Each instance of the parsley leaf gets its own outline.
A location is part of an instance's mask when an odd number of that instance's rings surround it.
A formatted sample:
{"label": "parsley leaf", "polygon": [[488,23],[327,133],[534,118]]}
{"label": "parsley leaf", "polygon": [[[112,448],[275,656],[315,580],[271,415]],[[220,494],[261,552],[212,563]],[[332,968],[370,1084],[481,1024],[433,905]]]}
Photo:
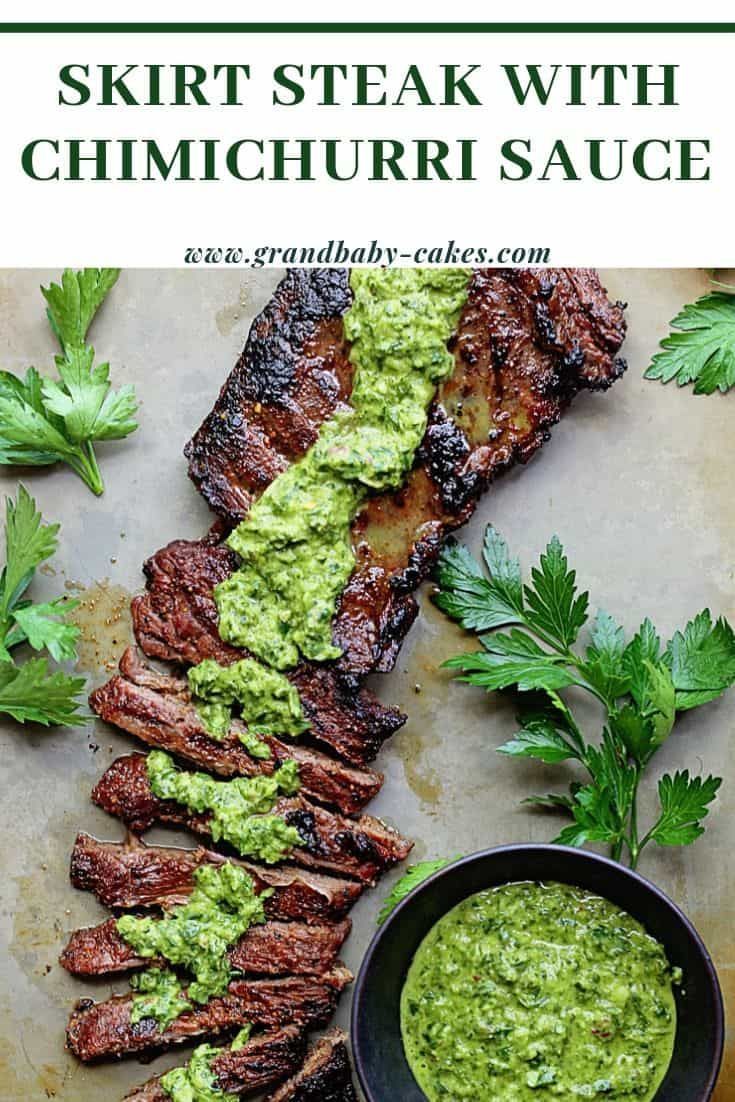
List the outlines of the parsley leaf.
{"label": "parsley leaf", "polygon": [[377,921],[379,925],[383,924],[395,907],[424,881],[459,858],[455,857],[450,859],[439,859],[423,861],[409,867],[402,877],[396,882],[388,895],[384,900]]}
{"label": "parsley leaf", "polygon": [[625,640],[624,631],[608,613],[603,610],[599,610],[591,631],[591,645],[587,650],[587,659],[583,667],[584,675],[600,692],[606,700],[614,701],[628,690],[629,675],[624,662],[625,650]]}
{"label": "parsley leaf", "polygon": [[688,770],[675,772],[674,776],[665,775],[659,780],[658,791],[662,813],[650,836],[661,845],[689,845],[705,832],[700,822],[708,815],[708,805],[715,799],[722,780],[709,775],[704,781],[700,777],[690,779]]}
{"label": "parsley leaf", "polygon": [[550,656],[534,657],[507,657],[503,655],[479,651],[460,655],[443,663],[446,668],[460,669],[464,675],[459,677],[459,681],[467,681],[491,691],[515,686],[521,691],[544,690],[551,693],[574,684],[575,679],[558,659]]}
{"label": "parsley leaf", "polygon": [[724,618],[720,618],[713,626],[709,609],[705,609],[687,625],[683,632],[677,632],[673,637],[664,655],[664,661],[669,665],[676,692],[676,707],[680,710],[687,710],[718,698],[735,680],[735,632]]}
{"label": "parsley leaf", "polygon": [[79,704],[78,695],[84,687],[84,677],[71,677],[60,671],[49,675],[47,659],[35,657],[18,666],[12,662],[0,662],[0,712],[5,712],[21,723],[34,722],[46,726],[53,725],[74,726],[83,718],[78,710]]}
{"label": "parsley leaf", "polygon": [[519,622],[519,614],[522,608],[522,595],[520,579],[515,583],[512,561],[505,561],[501,548],[494,545],[492,528],[488,528],[485,551],[486,561],[501,563],[498,578],[494,575],[487,579],[469,551],[452,539],[448,540],[442,553],[437,574],[440,591],[434,596],[438,607],[468,630],[486,631],[496,627]]}
{"label": "parsley leaf", "polygon": [[22,379],[7,372],[0,372],[0,463],[37,466],[66,462],[96,494],[102,494],[104,488],[93,446],[94,441],[124,438],[138,427],[134,419],[137,405],[133,388],[127,385],[116,391],[110,390],[109,364],[94,365],[94,348],[85,344],[86,333],[97,310],[119,275],[118,269],[85,269],[80,272],[65,271],[60,284],[41,289],[48,304],[47,315],[62,348],[62,355],[56,357],[58,380],[42,376],[32,367]]}
{"label": "parsley leaf", "polygon": [[685,305],[671,323],[672,328],[680,331],[661,340],[661,350],[655,354],[645,375],[646,379],[655,379],[667,383],[674,378],[680,387],[694,382],[694,394],[711,394],[718,389],[725,394],[735,383],[735,295],[719,292],[715,292],[702,297],[692,304]]}
{"label": "parsley leaf", "polygon": [[615,810],[612,794],[607,786],[592,784],[580,788],[576,793],[573,808],[574,824],[564,828],[554,840],[556,844],[578,847],[589,841],[614,843],[619,838],[620,826]]}
{"label": "parsley leaf", "polygon": [[116,282],[120,273],[119,269],[102,269],[90,268],[76,273],[67,268],[62,275],[61,286],[53,283],[47,288],[40,288],[47,303],[47,315],[50,324],[63,350],[70,348],[81,348],[84,344],[88,329],[98,309]]}
{"label": "parsley leaf", "polygon": [[79,602],[59,598],[51,602],[40,604],[27,603],[16,608],[13,615],[16,625],[20,630],[17,634],[17,642],[27,641],[34,650],[39,651],[46,649],[56,661],[72,660],[76,658],[76,643],[80,631],[75,625],[64,622],[64,616],[78,606]]}
{"label": "parsley leaf", "polygon": [[59,598],[38,605],[24,598],[37,567],[53,555],[57,547],[58,524],[44,524],[33,499],[21,484],[16,500],[6,499],[5,551],[6,561],[0,576],[0,711],[9,714],[21,722],[28,720],[45,724],[74,724],[81,718],[76,697],[83,687],[85,679],[70,677],[62,671],[49,675],[46,658],[33,659],[19,666],[13,662],[11,650],[24,641],[37,651],[46,650],[57,661],[74,659],[78,628],[64,621],[65,614],[79,603]]}
{"label": "parsley leaf", "polygon": [[574,758],[579,758],[578,752],[551,721],[541,716],[528,721],[516,734],[513,738],[498,748],[498,752],[514,757],[532,757],[551,764]]}
{"label": "parsley leaf", "polygon": [[[610,614],[601,610],[590,627],[587,648],[573,648],[587,620],[588,594],[577,590],[576,577],[556,536],[552,538],[527,584],[523,585],[520,566],[497,531],[488,527],[483,554],[488,576],[465,548],[454,543],[438,560],[436,603],[478,637],[480,648],[449,659],[443,666],[460,672],[457,679],[490,691],[513,691],[520,694],[520,730],[498,750],[508,757],[536,759],[554,765],[573,760],[587,772],[588,783],[572,782],[569,795],[535,796],[526,802],[563,811],[574,819],[556,838],[566,845],[583,845],[586,841],[607,842],[617,860],[627,848],[633,867],[649,841],[685,845],[698,836],[706,795],[721,782],[714,777],[705,783],[704,795],[693,781],[662,778],[660,789],[662,820],[641,839],[638,826],[638,793],[645,769],[672,732],[678,713],[715,699],[735,682],[735,632],[723,617],[714,623],[708,609],[699,614],[662,649],[659,635],[649,619],[644,620],[635,636],[626,643],[624,630]],[[566,689],[587,691],[605,711],[599,739],[587,740],[575,718]]]}
{"label": "parsley leaf", "polygon": [[569,647],[575,640],[587,617],[588,593],[576,594],[576,572],[567,568],[567,560],[558,537],[554,536],[547,546],[546,553],[541,555],[539,567],[532,570],[533,585],[524,587],[528,610],[526,619],[530,626],[560,644],[562,648]]}
{"label": "parsley leaf", "polygon": [[42,524],[42,517],[33,499],[22,484],[18,488],[17,501],[6,498],[6,515],[5,538],[6,563],[0,576],[0,623],[2,623],[23,595],[31,581],[36,568],[53,555],[57,549],[59,524]]}

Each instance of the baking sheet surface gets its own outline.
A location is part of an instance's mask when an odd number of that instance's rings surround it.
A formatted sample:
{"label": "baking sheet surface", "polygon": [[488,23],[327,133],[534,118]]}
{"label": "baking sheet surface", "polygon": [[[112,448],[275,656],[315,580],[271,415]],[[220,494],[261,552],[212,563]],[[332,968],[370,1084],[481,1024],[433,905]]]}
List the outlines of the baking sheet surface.
{"label": "baking sheet surface", "polygon": [[[602,273],[610,294],[629,303],[628,373],[608,395],[582,395],[529,467],[513,471],[497,483],[462,536],[477,550],[485,523],[492,521],[528,565],[556,531],[591,598],[633,630],[647,613],[666,635],[706,605],[735,622],[735,501],[733,495],[735,396],[703,398],[641,379],[651,355],[679,307],[707,290],[708,272],[631,270]],[[141,561],[169,539],[202,535],[211,516],[186,476],[182,447],[209,408],[242,347],[251,321],[267,300],[281,272],[126,271],[97,318],[92,335],[99,359],[110,360],[114,383],[133,382],[142,401],[139,431],[128,440],[98,448],[108,491],[99,501],[66,469],[0,471],[0,490],[13,494],[19,474],[48,519],[62,522],[61,550],[35,583],[35,597],[66,591],[82,599],[80,666],[94,685],[100,683],[131,636],[126,603],[142,584]],[[76,730],[41,733],[0,721],[2,759],[0,929],[0,1096],[9,1102],[54,1098],[64,1102],[115,1102],[136,1083],[182,1059],[182,1053],[162,1057],[149,1068],[132,1061],[87,1069],[63,1052],[64,1022],[76,997],[103,998],[126,983],[75,981],[56,962],[69,930],[101,920],[104,909],[68,884],[68,859],[77,830],[84,829],[105,839],[122,837],[121,826],[89,803],[91,786],[114,757],[133,748],[133,740],[96,721]],[[496,843],[549,840],[558,822],[520,806],[525,795],[553,788],[566,771],[505,759],[493,750],[513,732],[513,716],[498,700],[452,682],[437,666],[461,646],[461,634],[432,607],[424,591],[421,616],[406,642],[394,672],[377,680],[378,692],[410,714],[407,725],[384,750],[378,762],[388,779],[372,809],[416,840],[415,857],[463,854]],[[689,850],[647,850],[641,868],[678,902],[697,925],[717,963],[731,1016],[735,1016],[735,916],[734,912],[735,692],[681,720],[651,771],[683,768],[720,774],[726,779],[702,840]],[[55,348],[37,286],[59,276],[59,272],[0,271],[0,367],[18,372],[31,364],[48,371]],[[357,970],[389,879],[354,908],[355,928],[344,953],[347,965]],[[731,1046],[716,1096],[717,1102],[735,1102],[735,1049]],[[338,1020],[348,1022],[349,998],[344,999]]]}

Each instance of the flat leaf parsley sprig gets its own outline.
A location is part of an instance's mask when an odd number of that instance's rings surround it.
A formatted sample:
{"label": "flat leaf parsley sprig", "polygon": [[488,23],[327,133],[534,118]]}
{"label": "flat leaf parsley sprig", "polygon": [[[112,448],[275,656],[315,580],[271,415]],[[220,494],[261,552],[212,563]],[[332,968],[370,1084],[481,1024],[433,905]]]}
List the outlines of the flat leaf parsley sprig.
{"label": "flat leaf parsley sprig", "polygon": [[[577,590],[575,571],[569,569],[561,543],[554,537],[524,586],[519,561],[511,556],[503,538],[489,525],[482,550],[486,574],[466,548],[454,542],[447,545],[438,563],[436,603],[445,613],[478,636],[483,649],[452,658],[444,665],[460,671],[460,680],[492,690],[516,689],[521,703],[520,731],[498,751],[513,757],[532,757],[551,764],[575,760],[588,774],[588,783],[572,782],[568,793],[533,797],[527,802],[556,809],[573,819],[555,841],[578,847],[589,841],[608,843],[616,860],[627,850],[632,868],[637,865],[642,849],[652,841],[664,845],[688,845],[703,833],[702,823],[720,785],[720,777],[692,778],[686,770],[663,776],[658,783],[659,811],[656,822],[643,834],[638,825],[638,792],[643,773],[672,730],[677,714],[716,699],[735,682],[735,633],[724,618],[713,623],[709,609],[700,613],[664,647],[651,621],[646,619],[628,643],[623,630],[607,612],[599,611],[591,626],[589,646],[572,649],[588,619],[589,594]],[[605,717],[599,742],[587,742],[562,692],[573,687],[584,690],[601,704]]]}
{"label": "flat leaf parsley sprig", "polygon": [[674,378],[680,387],[694,382],[694,394],[711,394],[718,390],[725,393],[735,385],[735,293],[727,293],[732,287],[700,297],[695,303],[685,305],[670,324],[678,332],[672,333],[661,341],[660,350],[654,356],[644,377],[668,383]]}
{"label": "flat leaf parsley sprig", "polygon": [[44,524],[33,500],[21,484],[16,501],[6,499],[5,551],[6,559],[0,578],[0,710],[22,723],[28,721],[47,725],[74,725],[84,718],[79,711],[79,694],[84,686],[84,679],[70,676],[60,670],[50,674],[46,657],[32,658],[20,664],[15,664],[11,651],[21,643],[27,643],[35,652],[47,651],[57,662],[74,658],[79,629],[64,618],[79,602],[59,598],[36,605],[26,595],[37,568],[54,554],[57,548],[59,524]]}
{"label": "flat leaf parsley sprig", "polygon": [[94,364],[94,348],[86,343],[86,334],[97,311],[118,278],[119,269],[85,269],[76,273],[67,268],[60,283],[41,289],[47,304],[47,317],[61,347],[61,354],[56,357],[58,381],[42,375],[32,366],[22,379],[9,372],[0,371],[0,464],[43,466],[61,462],[67,463],[96,495],[102,494],[104,487],[94,448],[94,442],[124,438],[138,427],[134,419],[137,404],[133,387],[128,385],[114,391],[110,389],[109,364]]}

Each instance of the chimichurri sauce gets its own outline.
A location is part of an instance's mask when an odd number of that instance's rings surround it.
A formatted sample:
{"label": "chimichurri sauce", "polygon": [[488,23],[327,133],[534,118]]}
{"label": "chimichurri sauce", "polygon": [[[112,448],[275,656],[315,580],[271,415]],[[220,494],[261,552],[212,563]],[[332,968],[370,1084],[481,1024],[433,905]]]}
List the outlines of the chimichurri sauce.
{"label": "chimichurri sauce", "polygon": [[469,897],[440,920],[423,941],[410,968],[401,999],[401,1025],[406,1057],[418,1083],[430,1102],[531,1102],[545,1096],[570,1100],[600,1098],[626,1102],[651,1102],[671,1061],[677,1019],[671,983],[677,978],[661,946],[636,920],[607,900],[577,888],[555,883],[514,883]]}
{"label": "chimichurri sauce", "polygon": [[226,541],[241,558],[240,567],[215,589],[221,638],[244,648],[278,671],[295,666],[301,655],[317,662],[337,658],[341,652],[332,641],[332,620],[337,599],[355,567],[349,525],[368,493],[398,487],[408,473],[426,429],[429,406],[439,383],[450,375],[455,363],[447,346],[466,298],[471,272],[464,269],[373,269],[351,271],[353,303],[344,318],[345,335],[351,343],[350,358],[356,370],[349,408],[340,409],[323,425],[315,445],[274,480]]}

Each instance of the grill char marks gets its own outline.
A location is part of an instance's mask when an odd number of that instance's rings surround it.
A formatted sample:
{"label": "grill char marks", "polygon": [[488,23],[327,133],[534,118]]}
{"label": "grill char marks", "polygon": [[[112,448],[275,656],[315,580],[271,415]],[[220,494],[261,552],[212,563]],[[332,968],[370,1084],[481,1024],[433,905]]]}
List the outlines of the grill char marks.
{"label": "grill char marks", "polygon": [[439,554],[443,537],[469,519],[479,498],[495,477],[517,462],[526,463],[548,437],[550,429],[579,389],[608,387],[625,368],[616,357],[625,333],[622,308],[610,304],[594,271],[475,271],[453,343],[456,370],[440,389],[430,411],[428,427],[414,467],[405,484],[396,493],[371,497],[352,527],[357,566],[338,603],[334,624],[335,640],[344,652],[339,665],[356,673],[391,669],[416,612],[411,593],[430,572]]}
{"label": "grill char marks", "polygon": [[[351,921],[347,919],[339,923],[328,925],[308,925],[296,922],[270,922],[252,927],[228,953],[230,965],[234,971],[257,975],[319,975],[329,970],[335,963],[340,949],[351,929]],[[66,971],[79,976],[95,976],[126,972],[137,968],[161,965],[162,961],[137,956],[134,950],[118,932],[116,919],[110,919],[96,926],[73,932],[59,959]]]}
{"label": "grill char marks", "polygon": [[[253,1037],[243,1048],[234,1053],[227,1047],[213,1058],[211,1066],[219,1089],[238,1097],[242,1094],[261,1090],[293,1073],[303,1060],[306,1046],[303,1032],[292,1025],[282,1029]],[[124,1102],[170,1102],[170,1097],[157,1077],[126,1096]]]}
{"label": "grill char marks", "polygon": [[[475,271],[453,343],[456,365],[454,374],[441,389],[431,409],[428,428],[413,471],[399,492],[372,497],[352,526],[357,565],[335,611],[334,638],[344,652],[338,667],[354,675],[391,668],[417,610],[411,593],[434,564],[444,535],[468,519],[481,493],[497,475],[516,462],[526,462],[543,443],[569,401],[580,388],[600,389],[611,385],[625,367],[617,355],[625,333],[622,306],[611,304],[592,270],[485,270]],[[218,449],[207,441],[216,429],[220,446],[229,410],[240,401],[249,371],[259,377],[258,387],[266,386],[259,372],[284,356],[289,370],[273,369],[278,403],[303,404],[300,387],[312,364],[301,343],[290,343],[290,330],[277,320],[296,289],[309,299],[312,292],[318,297],[319,278],[314,273],[290,273],[276,292],[275,303],[255,324],[254,332],[217,405],[187,449],[198,462],[193,478],[209,503],[231,525],[240,520],[258,495],[283,468],[284,459],[269,430],[271,406],[247,406],[247,433],[266,437],[276,459],[245,449],[247,495],[233,476],[232,492],[213,491],[203,473],[209,453]],[[349,399],[350,369],[340,324],[332,314],[333,374],[341,380],[340,398]],[[335,407],[328,404],[311,407],[312,438]],[[338,301],[343,313],[349,304],[349,294]],[[289,459],[302,454],[302,449],[289,447]],[[273,355],[262,353],[269,341],[273,346]],[[215,462],[218,478],[223,469]]]}
{"label": "grill char marks", "polygon": [[[217,627],[218,617],[213,595],[214,587],[231,573],[235,566],[235,558],[225,546],[215,543],[216,535],[197,541],[175,541],[160,550],[146,562],[147,593],[133,599],[131,610],[136,636],[143,651],[149,656],[189,664],[196,664],[206,658],[213,658],[225,665],[244,657],[245,652],[229,646],[220,639]],[[406,720],[397,709],[383,706],[372,693],[333,667],[303,663],[288,675],[296,687],[311,725],[310,735],[351,764],[362,765],[374,759],[384,740],[392,735]]]}
{"label": "grill char marks", "polygon": [[[364,815],[355,821],[328,811],[297,796],[280,798],[270,812],[297,828],[305,844],[290,851],[290,860],[302,866],[353,877],[371,885],[383,871],[405,858],[412,848],[412,844],[371,816]],[[184,826],[202,835],[209,835],[209,814],[191,814],[182,805],[156,797],[149,784],[145,755],[133,754],[118,759],[109,767],[93,791],[91,799],[107,812],[119,818],[134,832],[141,834],[156,822]]]}
{"label": "grill char marks", "polygon": [[184,680],[160,674],[141,662],[131,647],[120,660],[121,673],[90,695],[90,705],[101,718],[136,736],[149,745],[167,750],[194,766],[224,777],[270,774],[286,760],[293,759],[298,763],[300,780],[304,793],[321,802],[334,805],[347,814],[358,813],[380,790],[383,777],[371,770],[354,768],[296,742],[284,742],[276,737],[264,738],[271,750],[271,759],[251,759],[237,735],[243,726],[235,720],[229,734],[221,740],[212,739],[203,727]]}
{"label": "grill char marks", "polygon": [[[100,841],[82,832],[77,837],[71,860],[71,881],[76,888],[92,892],[102,904],[117,910],[156,907],[169,908],[186,902],[194,886],[194,871],[204,864],[220,865],[226,860],[222,855],[200,847],[194,850],[146,845],[131,835],[125,843]],[[237,860],[237,864],[253,878],[257,893],[270,888],[273,893],[265,902],[265,911],[270,920],[294,920],[314,924],[341,920],[363,892],[363,884],[286,866],[268,868]]]}
{"label": "grill char marks", "polygon": [[232,980],[226,995],[212,999],[204,1006],[187,1011],[162,1031],[155,1020],[146,1018],[137,1023],[131,1022],[132,996],[119,996],[97,1003],[87,999],[80,1001],[72,1013],[67,1028],[67,1047],[80,1059],[85,1062],[143,1052],[154,1052],[207,1035],[217,1035],[235,1030],[246,1024],[268,1027],[291,1025],[306,1028],[318,1028],[326,1024],[334,1012],[341,993],[352,980],[351,972],[339,965],[320,976],[292,977],[274,979]]}
{"label": "grill char marks", "polygon": [[346,1034],[335,1028],[318,1041],[310,1051],[303,1066],[296,1075],[267,1098],[264,1102],[357,1102],[357,1096],[354,1088],[346,1045]]}
{"label": "grill char marks", "polygon": [[345,269],[291,270],[280,284],[268,305],[252,326],[243,354],[222,388],[214,408],[185,449],[191,478],[218,514],[232,518],[241,517],[272,480],[315,441],[319,427],[351,392],[352,371],[342,333],[341,318],[352,300]]}

